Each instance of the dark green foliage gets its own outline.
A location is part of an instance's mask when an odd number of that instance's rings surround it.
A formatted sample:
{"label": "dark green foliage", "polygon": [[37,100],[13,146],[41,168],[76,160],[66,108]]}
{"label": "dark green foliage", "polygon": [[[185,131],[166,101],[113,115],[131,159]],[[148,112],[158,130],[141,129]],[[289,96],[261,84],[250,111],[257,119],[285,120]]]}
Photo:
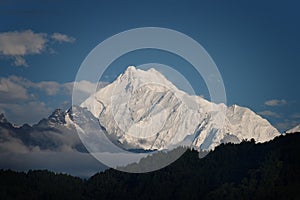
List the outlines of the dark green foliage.
{"label": "dark green foliage", "polygon": [[246,142],[237,145],[231,144],[222,145],[202,159],[198,159],[198,152],[188,150],[183,156],[170,166],[155,172],[140,174],[133,174],[121,172],[112,169],[96,174],[88,180],[84,180],[66,175],[57,174],[47,171],[31,171],[27,173],[0,170],[0,199],[110,199],[196,199],[282,199],[300,199],[300,134],[293,134],[279,137],[269,143],[259,144],[255,144],[254,141]]}
{"label": "dark green foliage", "polygon": [[62,174],[57,174],[50,172],[46,170],[42,170],[30,171],[26,173],[22,172],[16,172],[9,170],[0,170],[0,200],[11,199],[22,199],[26,200],[31,199],[38,199],[36,200],[45,199],[82,199],[83,189],[84,184],[82,179]]}

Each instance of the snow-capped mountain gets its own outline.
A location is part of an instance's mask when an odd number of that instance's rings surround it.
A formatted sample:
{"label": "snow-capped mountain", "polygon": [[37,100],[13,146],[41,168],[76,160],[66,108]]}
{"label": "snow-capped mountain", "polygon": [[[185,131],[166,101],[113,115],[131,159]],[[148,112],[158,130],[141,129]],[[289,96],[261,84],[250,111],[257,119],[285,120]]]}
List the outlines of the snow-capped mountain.
{"label": "snow-capped mountain", "polygon": [[91,96],[79,106],[85,108],[97,119],[106,132],[107,136],[115,143],[120,145],[126,149],[144,149],[148,150],[163,149],[167,149],[179,145],[192,144],[193,147],[208,150],[213,149],[220,144],[229,142],[238,143],[244,140],[254,139],[258,142],[263,142],[268,141],[279,135],[279,132],[266,120],[249,109],[235,105],[228,107],[223,104],[218,104],[212,103],[198,96],[191,96],[178,89],[160,73],[154,69],[150,69],[146,71],[138,69],[134,67],[127,67],[129,68],[112,83],[101,89]]}
{"label": "snow-capped mountain", "polygon": [[285,132],[286,133],[293,133],[300,132],[300,124],[291,129]]}

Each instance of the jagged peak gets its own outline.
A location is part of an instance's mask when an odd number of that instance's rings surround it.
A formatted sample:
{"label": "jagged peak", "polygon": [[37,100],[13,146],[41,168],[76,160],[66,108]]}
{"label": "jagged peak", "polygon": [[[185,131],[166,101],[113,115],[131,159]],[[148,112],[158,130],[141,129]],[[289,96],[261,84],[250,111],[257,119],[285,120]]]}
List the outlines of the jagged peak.
{"label": "jagged peak", "polygon": [[162,73],[161,73],[154,68],[151,68],[147,70],[139,69],[134,66],[130,66],[118,77],[120,78],[124,78],[129,80],[133,80],[137,79],[142,80],[148,81],[147,80],[155,78],[154,82],[155,81],[160,80],[159,83],[160,81],[167,82],[165,81],[169,82]]}
{"label": "jagged peak", "polygon": [[67,123],[65,121],[65,116],[66,112],[59,108],[57,110],[56,108],[48,118],[49,120],[50,121],[54,123],[58,123],[63,124]]}

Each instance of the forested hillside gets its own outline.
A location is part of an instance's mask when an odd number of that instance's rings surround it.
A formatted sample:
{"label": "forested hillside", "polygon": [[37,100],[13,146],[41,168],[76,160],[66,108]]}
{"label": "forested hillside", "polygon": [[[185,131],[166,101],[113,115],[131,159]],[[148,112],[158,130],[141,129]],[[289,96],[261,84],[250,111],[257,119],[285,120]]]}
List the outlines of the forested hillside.
{"label": "forested hillside", "polygon": [[256,144],[252,141],[244,142],[240,144],[230,144],[222,145],[202,159],[198,159],[198,152],[189,150],[179,159],[171,165],[158,171],[142,174],[135,174],[125,173],[111,169],[96,174],[87,180],[83,180],[79,178],[61,174],[57,174],[47,171],[29,171],[28,173],[3,170],[0,171],[0,199],[300,199],[300,156],[300,133],[297,133],[279,137],[270,142],[261,144]]}

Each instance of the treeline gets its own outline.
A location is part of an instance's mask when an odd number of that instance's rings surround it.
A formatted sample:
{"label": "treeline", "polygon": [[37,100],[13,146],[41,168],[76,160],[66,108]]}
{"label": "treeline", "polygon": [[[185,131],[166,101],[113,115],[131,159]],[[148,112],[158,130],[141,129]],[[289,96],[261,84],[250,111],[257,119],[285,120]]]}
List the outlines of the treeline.
{"label": "treeline", "polygon": [[47,171],[29,171],[29,173],[0,170],[0,199],[113,199],[215,199],[300,199],[300,194],[299,190],[300,186],[300,133],[278,137],[271,142],[260,144],[256,144],[252,141],[244,142],[240,144],[230,144],[222,145],[202,159],[198,159],[198,152],[188,150],[184,155],[171,165],[158,171],[141,174],[135,174],[125,173],[111,169],[96,174],[87,180],[61,174],[57,174]]}

